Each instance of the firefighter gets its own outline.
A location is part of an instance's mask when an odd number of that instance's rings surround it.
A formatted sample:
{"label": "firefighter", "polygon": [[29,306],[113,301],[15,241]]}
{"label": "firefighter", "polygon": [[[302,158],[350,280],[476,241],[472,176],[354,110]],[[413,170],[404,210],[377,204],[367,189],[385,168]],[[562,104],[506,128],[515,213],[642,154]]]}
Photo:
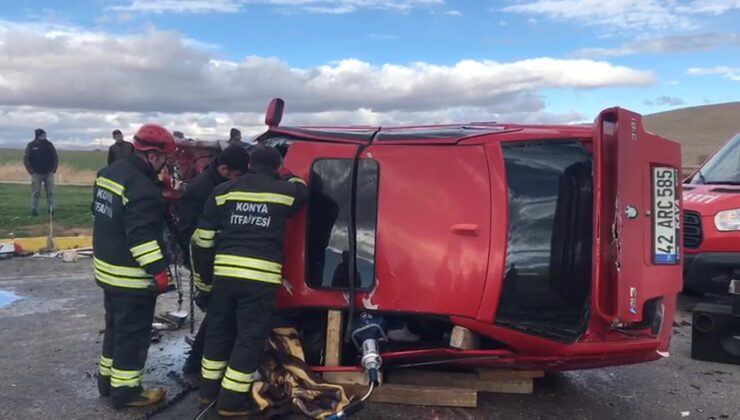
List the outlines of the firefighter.
{"label": "firefighter", "polygon": [[158,388],[144,389],[141,384],[150,338],[157,294],[166,291],[169,281],[163,240],[164,220],[164,201],[158,182],[158,174],[164,166],[167,155],[175,150],[175,139],[165,128],[154,124],[144,124],[134,136],[134,154],[99,171],[95,183],[92,209],[94,216],[93,242],[95,280],[104,289],[105,329],[102,354],[99,365],[98,386],[101,396],[110,396],[114,408],[153,405],[164,398],[166,390]]}
{"label": "firefighter", "polygon": [[286,221],[302,207],[309,194],[303,179],[290,175],[280,177],[281,156],[275,148],[259,145],[253,149],[250,159],[250,172],[236,180],[220,185],[206,203],[198,228],[192,237],[193,264],[205,283],[214,283],[208,310],[209,322],[202,365],[201,404],[208,404],[218,397],[218,411],[223,416],[242,416],[250,412],[247,396],[253,382],[260,377],[257,370],[271,327],[277,292],[282,280],[283,243]]}
{"label": "firefighter", "polygon": [[[247,172],[249,159],[249,155],[244,148],[237,146],[229,146],[200,174],[190,182],[178,204],[178,219],[176,226],[179,241],[187,262],[189,266],[189,243],[193,233],[197,227],[198,221],[206,201],[216,187],[225,181],[235,179]],[[187,374],[199,372],[203,350],[207,321],[207,317],[204,317],[197,333],[190,353],[183,367],[183,372]],[[199,275],[194,272],[194,285],[197,290],[196,303],[204,312],[207,307],[211,286],[203,283]]]}

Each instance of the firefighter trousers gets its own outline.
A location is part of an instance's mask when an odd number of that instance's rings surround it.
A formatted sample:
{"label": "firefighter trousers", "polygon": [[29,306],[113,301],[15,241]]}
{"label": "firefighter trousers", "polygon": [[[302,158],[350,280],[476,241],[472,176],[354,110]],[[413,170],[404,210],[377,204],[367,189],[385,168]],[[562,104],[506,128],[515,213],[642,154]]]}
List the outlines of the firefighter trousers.
{"label": "firefighter trousers", "polygon": [[105,319],[105,333],[103,343],[102,355],[99,364],[98,384],[100,395],[105,396],[110,395],[113,407],[120,407],[138,397],[142,391],[141,381],[151,339],[151,330],[155,308],[156,294],[137,294],[105,290],[104,295]]}
{"label": "firefighter trousers", "polygon": [[276,304],[276,297],[279,286],[258,281],[223,277],[215,277],[208,309],[208,326],[201,368],[202,382],[200,391],[202,400],[213,400],[218,396],[218,409],[228,411],[243,411],[247,402],[247,397],[253,382],[259,379],[258,367],[270,332]]}

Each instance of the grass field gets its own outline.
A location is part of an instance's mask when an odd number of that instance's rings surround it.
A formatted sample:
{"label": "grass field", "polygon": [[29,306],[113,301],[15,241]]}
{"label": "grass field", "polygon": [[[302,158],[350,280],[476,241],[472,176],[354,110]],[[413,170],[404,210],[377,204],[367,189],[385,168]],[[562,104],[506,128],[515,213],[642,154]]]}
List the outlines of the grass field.
{"label": "grass field", "polygon": [[[47,236],[49,232],[49,219],[44,210],[46,206],[45,195],[42,191],[39,207],[42,213],[37,217],[30,216],[30,200],[31,190],[30,185],[10,184],[0,183],[0,238],[7,238],[13,235],[17,237],[40,236]],[[54,218],[54,236],[73,236],[81,234],[90,234],[92,227],[92,217],[90,213],[90,205],[92,197],[92,187],[64,186],[57,186],[55,191],[56,197],[56,206]]]}
{"label": "grass field", "polygon": [[[81,171],[89,170],[95,172],[106,165],[107,153],[103,151],[80,151],[58,150],[60,164],[65,164],[76,170]],[[15,163],[22,162],[23,158],[24,150],[16,149],[0,149],[0,164]]]}

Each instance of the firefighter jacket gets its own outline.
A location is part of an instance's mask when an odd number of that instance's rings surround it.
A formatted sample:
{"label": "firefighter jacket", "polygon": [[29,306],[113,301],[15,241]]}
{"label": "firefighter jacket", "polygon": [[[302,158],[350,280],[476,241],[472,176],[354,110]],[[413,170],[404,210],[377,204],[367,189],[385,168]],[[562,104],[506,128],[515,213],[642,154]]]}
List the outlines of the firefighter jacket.
{"label": "firefighter jacket", "polygon": [[95,183],[92,209],[94,217],[93,240],[94,266],[96,282],[105,289],[134,292],[154,292],[156,289],[153,276],[167,269],[164,253],[164,203],[156,173],[148,164],[134,155],[116,162],[99,171]]}
{"label": "firefighter jacket", "polygon": [[[194,232],[198,226],[198,222],[206,201],[213,192],[216,187],[227,180],[220,175],[217,170],[218,164],[214,162],[190,182],[178,204],[176,228],[178,236],[178,241],[184,253],[189,256],[190,240]],[[197,289],[202,292],[210,292],[211,287],[202,282],[200,275],[193,270],[194,278],[194,284]]]}
{"label": "firefighter jacket", "polygon": [[283,245],[286,221],[301,208],[308,198],[308,190],[303,179],[291,175],[281,179],[278,175],[262,172],[253,172],[218,186],[206,203],[205,208],[191,242],[193,265],[204,283],[210,285],[214,276],[255,281],[278,285],[282,282]]}

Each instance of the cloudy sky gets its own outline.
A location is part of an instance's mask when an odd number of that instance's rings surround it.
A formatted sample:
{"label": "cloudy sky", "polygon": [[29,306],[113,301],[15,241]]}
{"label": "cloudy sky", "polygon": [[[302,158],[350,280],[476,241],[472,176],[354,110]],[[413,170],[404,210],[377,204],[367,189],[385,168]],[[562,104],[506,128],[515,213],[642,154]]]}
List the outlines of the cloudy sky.
{"label": "cloudy sky", "polygon": [[0,146],[20,146],[29,140],[35,127],[45,127],[51,139],[63,146],[107,144],[113,128],[121,128],[128,138],[142,122],[160,122],[193,138],[223,139],[232,125],[249,134],[259,133],[268,99],[278,96],[287,100],[285,124],[399,124],[485,121],[565,123],[591,121],[601,108],[620,105],[646,114],[681,107],[740,100],[740,0],[346,0],[4,0],[0,2]]}

